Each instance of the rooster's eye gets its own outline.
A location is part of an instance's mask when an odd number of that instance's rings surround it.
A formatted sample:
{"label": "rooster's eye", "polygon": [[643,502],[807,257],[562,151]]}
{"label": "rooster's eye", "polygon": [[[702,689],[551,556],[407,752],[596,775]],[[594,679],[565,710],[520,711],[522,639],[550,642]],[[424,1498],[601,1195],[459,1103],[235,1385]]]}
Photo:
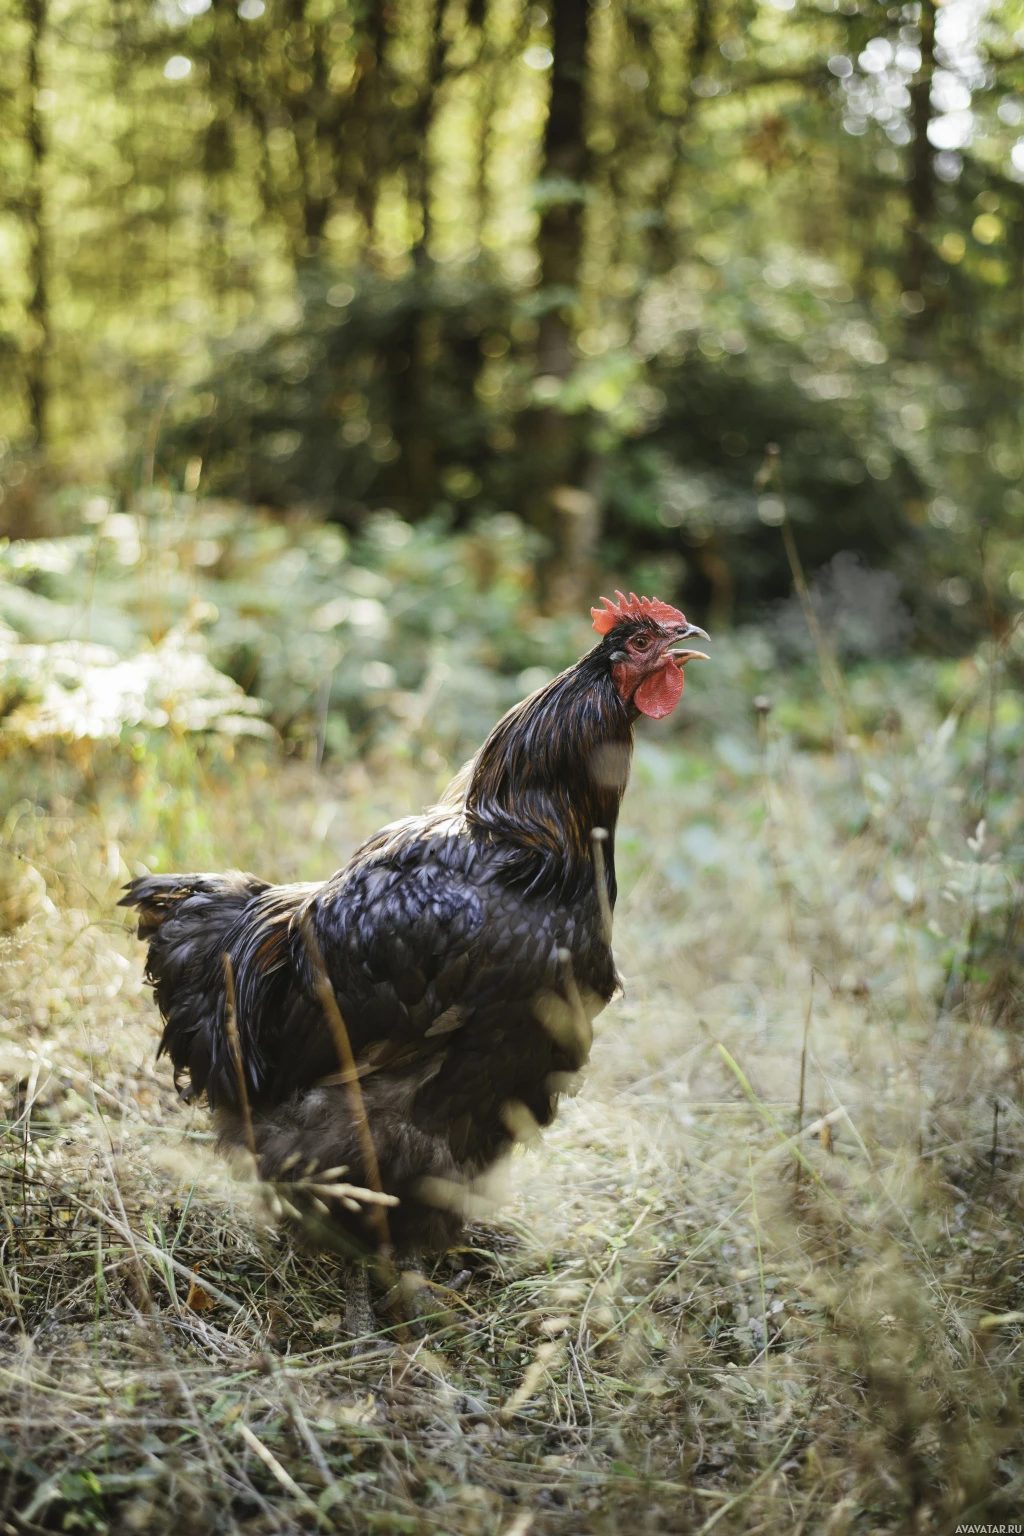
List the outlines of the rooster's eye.
{"label": "rooster's eye", "polygon": [[635,650],[646,650],[650,643],[649,637],[642,634],[635,637],[632,643]]}

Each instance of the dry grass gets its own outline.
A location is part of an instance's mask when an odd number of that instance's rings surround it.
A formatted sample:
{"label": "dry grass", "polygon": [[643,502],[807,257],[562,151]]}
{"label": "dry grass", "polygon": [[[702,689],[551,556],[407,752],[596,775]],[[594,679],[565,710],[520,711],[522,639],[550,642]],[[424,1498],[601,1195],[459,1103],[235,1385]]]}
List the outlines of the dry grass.
{"label": "dry grass", "polygon": [[437,788],[393,764],[333,777],[251,756],[230,765],[177,743],[129,767],[80,763],[62,801],[52,761],[44,811],[9,792],[2,1045],[7,1120],[2,1148],[3,1311],[0,1527],[6,1530],[434,1532],[464,1534],[953,1530],[957,1521],[1019,1519],[1024,1502],[1020,1407],[1022,1321],[1020,1012],[1009,958],[1016,939],[1008,868],[983,862],[1020,838],[1010,755],[990,773],[989,842],[967,849],[984,718],[973,721],[970,677],[957,731],[935,738],[940,713],[917,673],[869,683],[899,713],[850,757],[796,750],[775,726],[760,757],[739,725],[642,743],[618,852],[624,889],[616,934],[628,995],[599,1020],[591,1074],[541,1145],[514,1158],[500,1203],[430,1275],[435,1309],[421,1337],[363,1356],[344,1337],[334,1261],[304,1252],[264,1223],[250,1187],[212,1158],[204,1115],[176,1103],[166,1065],[153,1063],[154,1019],[136,944],[114,913],[115,890],[136,863],[252,865],[280,879],[327,873],[366,832]]}

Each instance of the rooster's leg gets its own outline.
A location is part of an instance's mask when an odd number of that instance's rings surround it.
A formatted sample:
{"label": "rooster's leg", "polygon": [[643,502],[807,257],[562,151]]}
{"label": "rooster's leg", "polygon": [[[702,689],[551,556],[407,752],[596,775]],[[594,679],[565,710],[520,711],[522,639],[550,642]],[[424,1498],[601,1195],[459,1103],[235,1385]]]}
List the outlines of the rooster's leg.
{"label": "rooster's leg", "polygon": [[346,1331],[355,1344],[363,1350],[373,1347],[378,1324],[371,1304],[368,1269],[365,1263],[356,1261],[342,1264],[341,1280],[344,1298],[344,1325]]}

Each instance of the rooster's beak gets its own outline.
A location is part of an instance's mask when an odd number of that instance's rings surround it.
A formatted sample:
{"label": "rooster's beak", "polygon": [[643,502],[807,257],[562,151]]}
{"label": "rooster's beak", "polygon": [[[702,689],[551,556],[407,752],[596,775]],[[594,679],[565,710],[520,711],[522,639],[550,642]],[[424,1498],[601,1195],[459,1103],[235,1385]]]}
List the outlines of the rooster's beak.
{"label": "rooster's beak", "polygon": [[[709,659],[706,653],[698,650],[688,649],[674,649],[667,652],[681,669],[689,661],[695,659]],[[680,640],[696,636],[709,640],[710,638],[704,630],[695,624],[688,623],[679,636]]]}

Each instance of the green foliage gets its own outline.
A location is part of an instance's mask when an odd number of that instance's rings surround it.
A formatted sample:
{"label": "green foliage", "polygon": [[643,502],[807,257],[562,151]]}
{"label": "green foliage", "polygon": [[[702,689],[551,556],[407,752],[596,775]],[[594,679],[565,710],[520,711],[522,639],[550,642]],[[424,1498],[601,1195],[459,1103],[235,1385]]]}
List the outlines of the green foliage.
{"label": "green foliage", "polygon": [[549,539],[540,563],[574,567],[577,586],[549,582],[546,604],[578,601],[587,563],[651,561],[692,605],[745,615],[787,586],[787,567],[753,482],[767,442],[780,445],[788,505],[812,570],[845,549],[896,570],[931,643],[958,647],[1019,601],[1022,442],[1018,300],[1024,256],[1024,97],[1018,0],[978,13],[964,0],[885,8],[874,0],[672,6],[653,0],[623,9],[561,0],[557,11],[500,0],[330,13],[316,1],[255,0],[247,9],[174,3],[145,11],[89,0],[73,17],[38,4],[4,23],[0,88],[5,196],[0,231],[13,279],[0,298],[0,341],[12,363],[1,375],[0,513],[12,533],[33,531],[42,439],[55,465],[108,477],[115,463],[126,487],[188,484],[188,461],[203,460],[203,486],[251,502],[322,510],[352,526],[389,507],[407,521],[516,511]]}
{"label": "green foliage", "polygon": [[[941,476],[929,440],[912,444],[900,427],[900,413],[918,392],[885,379],[886,349],[833,270],[820,263],[806,272],[791,256],[777,250],[766,268],[750,259],[724,269],[693,262],[650,288],[641,305],[637,346],[647,361],[642,369],[634,352],[612,351],[582,367],[558,395],[560,408],[584,420],[583,433],[604,456],[604,560],[613,565],[660,554],[659,591],[706,582],[719,620],[789,591],[789,572],[777,527],[780,501],[755,485],[767,442],[779,445],[784,463],[787,503],[813,569],[841,550],[857,548],[873,563],[895,562],[916,578],[939,535],[925,536],[908,516]],[[283,508],[303,504],[357,527],[368,505],[396,507],[412,521],[432,511],[464,522],[476,510],[528,505],[536,481],[528,450],[529,350],[537,328],[528,304],[514,305],[501,287],[455,276],[346,283],[309,269],[300,281],[301,309],[284,330],[261,341],[259,329],[249,325],[226,347],[223,361],[181,409],[203,413],[162,433],[159,462],[180,484],[191,458],[201,456],[209,487]]]}
{"label": "green foliage", "polygon": [[386,744],[437,762],[472,752],[501,711],[564,665],[589,643],[584,621],[543,618],[536,609],[534,538],[511,514],[482,519],[457,536],[436,518],[413,527],[393,514],[376,514],[352,543],[339,529],[307,519],[280,520],[235,504],[153,494],[147,516],[113,512],[103,496],[85,499],[90,532],[65,538],[11,543],[0,555],[0,706],[7,749],[35,740],[133,739],[132,733],[168,727],[181,733],[256,734],[265,730],[261,700],[288,747],[349,755]]}
{"label": "green foliage", "polygon": [[[388,282],[367,273],[350,283],[310,267],[300,274],[297,314],[284,329],[268,336],[257,324],[248,325],[222,345],[220,362],[197,395],[184,399],[181,409],[191,419],[162,435],[159,464],[180,479],[188,453],[201,454],[209,487],[277,507],[306,506],[345,522],[358,523],[367,506],[394,506],[416,518],[445,500],[451,509],[482,504],[497,509],[513,499],[514,471],[506,467],[514,438],[507,428],[510,409],[483,403],[474,388],[489,394],[485,373],[488,351],[508,351],[513,312],[508,290],[470,271],[411,276]],[[508,442],[497,435],[504,422]]]}

